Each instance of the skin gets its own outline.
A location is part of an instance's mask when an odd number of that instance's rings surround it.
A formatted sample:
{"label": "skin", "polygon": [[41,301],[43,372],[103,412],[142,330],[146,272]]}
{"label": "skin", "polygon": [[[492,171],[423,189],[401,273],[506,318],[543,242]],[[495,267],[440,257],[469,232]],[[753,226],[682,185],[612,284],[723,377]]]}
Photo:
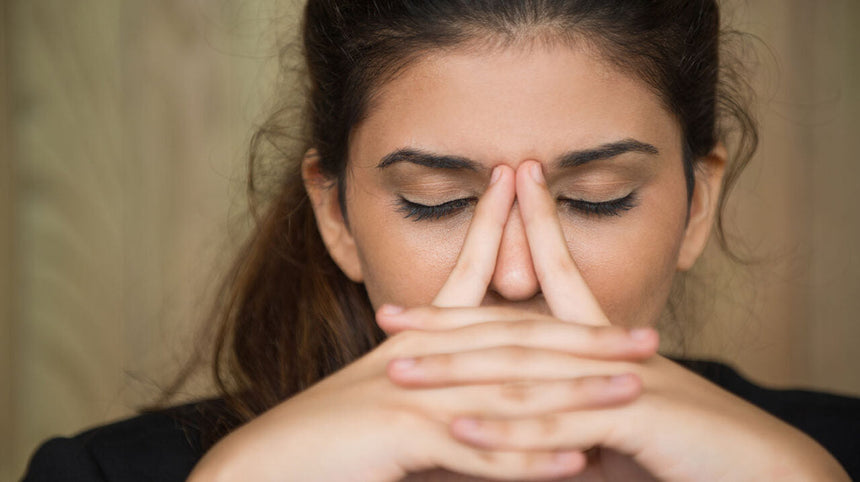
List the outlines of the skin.
{"label": "skin", "polygon": [[[322,236],[335,262],[354,280],[364,282],[387,340],[367,355],[225,437],[200,462],[188,480],[558,480],[849,480],[836,461],[809,437],[657,354],[657,332],[626,327],[652,325],[663,306],[675,271],[690,268],[702,250],[711,225],[724,158],[721,147],[703,160],[689,212],[680,160],[679,128],[654,95],[638,82],[608,68],[586,52],[559,47],[543,50],[465,51],[426,56],[381,90],[366,120],[356,128],[350,146],[346,224],[334,189],[327,188],[312,151],[304,161],[304,174]],[[654,146],[659,154],[631,153],[562,170],[552,162],[565,152],[582,150],[621,139],[633,139]],[[401,161],[380,169],[379,160],[404,147],[472,159],[474,169],[452,172]],[[396,200],[401,196],[432,205],[462,197],[478,199],[442,219],[406,219]],[[559,196],[601,202],[637,191],[636,205],[612,217],[569,209]]]}

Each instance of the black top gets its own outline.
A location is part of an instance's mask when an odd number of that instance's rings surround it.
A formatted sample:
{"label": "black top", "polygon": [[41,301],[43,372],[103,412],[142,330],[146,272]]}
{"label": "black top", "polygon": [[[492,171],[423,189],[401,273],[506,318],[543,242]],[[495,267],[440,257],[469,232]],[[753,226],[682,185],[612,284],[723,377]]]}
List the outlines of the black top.
{"label": "black top", "polygon": [[[46,441],[33,455],[23,480],[28,482],[45,481],[184,481],[203,453],[200,447],[200,427],[211,422],[212,418],[224,405],[218,400],[208,400],[155,412],[147,413],[129,419],[92,429],[70,438],[56,438]],[[854,480],[860,480],[860,399],[803,390],[770,390],[752,384],[726,365],[714,362],[677,360],[682,364],[727,390],[752,403],[810,435],[834,455]]]}

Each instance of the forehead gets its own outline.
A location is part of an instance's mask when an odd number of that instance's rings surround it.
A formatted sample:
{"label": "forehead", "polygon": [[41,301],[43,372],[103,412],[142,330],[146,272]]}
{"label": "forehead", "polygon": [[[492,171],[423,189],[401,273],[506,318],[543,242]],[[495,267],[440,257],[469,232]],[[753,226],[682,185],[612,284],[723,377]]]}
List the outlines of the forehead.
{"label": "forehead", "polygon": [[376,92],[365,120],[354,129],[350,145],[350,161],[354,167],[375,165],[384,154],[399,148],[409,147],[464,156],[490,166],[504,162],[514,167],[524,159],[548,160],[565,151],[631,138],[661,145],[661,152],[680,150],[680,131],[674,119],[645,83],[613,68],[589,51],[565,46],[537,46],[529,48],[475,49],[427,53]]}

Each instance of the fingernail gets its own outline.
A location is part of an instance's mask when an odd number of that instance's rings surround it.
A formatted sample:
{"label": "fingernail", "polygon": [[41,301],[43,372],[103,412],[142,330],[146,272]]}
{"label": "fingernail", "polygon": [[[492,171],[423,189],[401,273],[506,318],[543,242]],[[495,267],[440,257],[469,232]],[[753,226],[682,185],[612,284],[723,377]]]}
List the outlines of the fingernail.
{"label": "fingernail", "polygon": [[544,176],[542,172],[542,167],[539,162],[534,162],[529,169],[531,176],[536,183],[541,184],[545,184],[545,180]]}
{"label": "fingernail", "polygon": [[401,314],[405,309],[401,306],[390,304],[385,304],[380,308],[379,312],[384,315],[388,315],[391,316]]}
{"label": "fingernail", "polygon": [[501,168],[497,165],[493,170],[491,175],[490,184],[491,185],[495,184],[499,179],[501,176]]}
{"label": "fingernail", "polygon": [[637,342],[650,341],[652,329],[648,328],[637,328],[630,331],[629,335],[631,339]]}
{"label": "fingernail", "polygon": [[615,375],[610,377],[609,380],[610,385],[617,386],[625,386],[629,384],[632,379],[631,375],[627,374],[622,374],[620,375]]}
{"label": "fingernail", "polygon": [[405,371],[410,369],[415,366],[416,362],[415,358],[400,358],[402,359],[397,359],[391,362],[392,369],[399,371]]}
{"label": "fingernail", "polygon": [[575,461],[579,456],[578,452],[561,452],[554,455],[554,462],[559,464],[566,465],[571,463]]}
{"label": "fingernail", "polygon": [[475,432],[478,428],[478,423],[476,419],[470,418],[460,418],[455,421],[455,423],[458,429],[463,431],[470,432]]}

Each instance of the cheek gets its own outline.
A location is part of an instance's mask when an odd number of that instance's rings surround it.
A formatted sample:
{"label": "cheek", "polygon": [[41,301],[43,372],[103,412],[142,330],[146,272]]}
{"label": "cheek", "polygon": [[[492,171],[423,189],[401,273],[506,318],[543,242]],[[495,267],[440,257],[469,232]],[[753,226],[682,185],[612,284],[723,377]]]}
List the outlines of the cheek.
{"label": "cheek", "polygon": [[408,307],[429,304],[443,285],[454,266],[465,238],[467,226],[454,225],[445,229],[432,227],[434,223],[408,221],[390,208],[387,213],[380,209],[370,223],[356,223],[353,230],[365,280],[365,286],[372,305],[377,308],[386,302]]}
{"label": "cheek", "polygon": [[668,299],[675,273],[679,249],[684,230],[684,215],[677,214],[668,217],[666,213],[650,213],[641,208],[634,219],[628,219],[615,225],[605,225],[598,228],[587,229],[579,226],[569,226],[565,230],[570,250],[585,280],[612,323],[624,326],[644,326],[656,323]]}

